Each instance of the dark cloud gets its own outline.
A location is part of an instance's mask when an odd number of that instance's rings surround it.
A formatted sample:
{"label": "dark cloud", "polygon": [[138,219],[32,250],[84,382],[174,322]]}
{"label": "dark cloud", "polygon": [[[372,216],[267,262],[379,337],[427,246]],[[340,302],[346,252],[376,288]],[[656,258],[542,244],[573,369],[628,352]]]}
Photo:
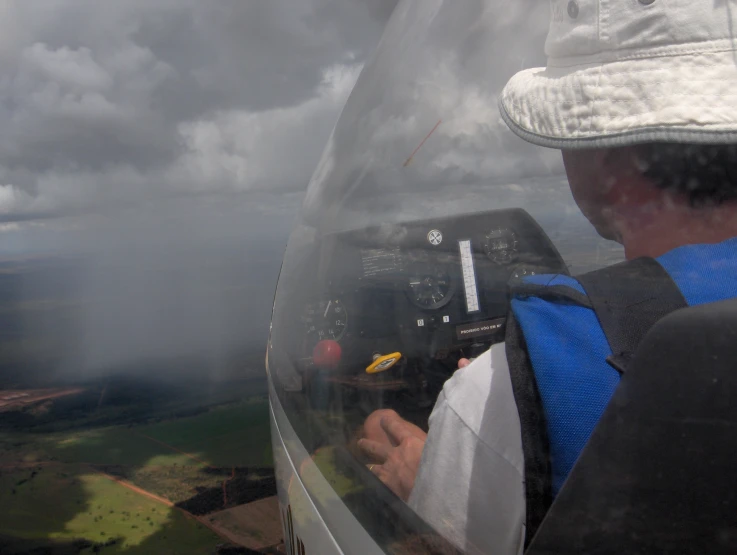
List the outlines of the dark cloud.
{"label": "dark cloud", "polygon": [[[378,41],[391,6],[382,0],[222,0],[207,2],[200,0],[8,0],[0,3],[0,218],[0,257],[65,255],[81,261],[75,271],[81,298],[77,324],[65,346],[66,370],[74,375],[111,371],[122,365],[174,357],[206,357],[215,369],[232,354],[254,349],[263,352],[276,280],[284,247],[308,182],[339,113],[363,65]],[[40,277],[53,291],[59,276],[51,270]],[[39,312],[40,327],[54,326],[53,318]]]}
{"label": "dark cloud", "polygon": [[[81,209],[109,201],[134,200],[140,195],[263,189],[303,189],[338,113],[364,60],[373,49],[394,3],[381,0],[272,0],[266,2],[175,0],[104,2],[92,0],[5,1],[0,9],[0,188],[0,214]],[[283,171],[285,158],[293,171]],[[276,157],[264,151],[267,143]]]}

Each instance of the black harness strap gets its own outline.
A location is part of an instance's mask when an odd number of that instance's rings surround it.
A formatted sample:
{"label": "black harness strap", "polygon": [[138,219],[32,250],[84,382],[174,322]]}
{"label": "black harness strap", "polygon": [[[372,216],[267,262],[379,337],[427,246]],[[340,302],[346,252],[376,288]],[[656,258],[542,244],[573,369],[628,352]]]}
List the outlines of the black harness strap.
{"label": "black harness strap", "polygon": [[[623,372],[641,340],[653,325],[664,316],[687,305],[677,285],[657,261],[649,258],[640,258],[576,277],[586,292],[586,296],[568,286],[551,286],[523,283],[513,286],[510,292],[512,296],[541,298],[552,302],[573,304],[590,308],[595,312],[613,353],[606,361],[619,371]],[[512,387],[520,419],[525,472],[526,520],[526,546],[534,536],[552,503],[552,482],[549,439],[543,406],[522,330],[510,310],[507,322],[505,341]]]}
{"label": "black harness strap", "polygon": [[659,263],[651,258],[639,258],[579,276],[577,279],[584,289],[613,353],[606,361],[620,372],[624,372],[637,347],[645,335],[661,318],[678,309],[688,307],[687,303],[677,285]]}
{"label": "black harness strap", "polygon": [[542,403],[522,331],[511,310],[506,325],[505,348],[510,374],[511,382],[520,420],[524,463],[524,481],[526,504],[526,533],[525,546],[532,539],[543,520],[552,502],[552,479],[547,428]]}
{"label": "black harness strap", "polygon": [[550,301],[562,303],[573,303],[588,308],[593,308],[587,296],[567,286],[559,285],[550,286],[534,284],[522,283],[513,286],[510,291],[512,296],[523,297],[535,297]]}

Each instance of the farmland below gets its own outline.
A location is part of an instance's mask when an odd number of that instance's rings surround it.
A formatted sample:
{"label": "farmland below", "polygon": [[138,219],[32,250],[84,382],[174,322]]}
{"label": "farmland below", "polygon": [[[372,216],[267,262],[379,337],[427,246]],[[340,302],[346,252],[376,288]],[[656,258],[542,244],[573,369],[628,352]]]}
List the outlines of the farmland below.
{"label": "farmland below", "polygon": [[[207,526],[206,515],[274,495],[275,491],[269,436],[268,403],[264,395],[253,395],[264,385],[250,381],[222,384],[230,396],[240,392],[242,401],[228,400],[211,391],[215,404],[185,406],[179,393],[174,404],[141,402],[146,392],[154,391],[161,401],[162,388],[139,388],[139,409],[131,412],[131,403],[119,406],[117,422],[111,407],[94,405],[85,419],[84,405],[89,391],[58,398],[43,410],[33,405],[20,411],[0,413],[0,494],[9,501],[0,505],[0,553],[177,553],[213,553],[229,543]],[[117,394],[107,383],[110,399]],[[70,418],[61,417],[65,409]],[[148,414],[140,406],[149,406]],[[110,425],[96,425],[102,420]]]}
{"label": "farmland below", "polygon": [[[273,290],[273,281],[247,280],[249,260],[242,252],[211,249],[194,263],[184,252],[177,260],[177,271],[158,267],[164,262],[153,256],[150,266],[172,283],[146,298],[131,293],[136,282],[123,258],[113,264],[94,259],[49,257],[0,260],[0,497],[0,554],[168,554],[253,553],[234,543],[227,527],[231,521],[242,539],[244,524],[231,518],[231,509],[253,501],[273,503],[275,492],[263,355],[270,299],[259,287]],[[90,280],[101,273],[112,276],[112,287],[90,287]],[[272,534],[256,543],[260,552],[268,552]],[[277,270],[280,255],[263,254]],[[204,273],[209,278],[201,283],[194,278]],[[251,522],[245,528],[260,531]]]}

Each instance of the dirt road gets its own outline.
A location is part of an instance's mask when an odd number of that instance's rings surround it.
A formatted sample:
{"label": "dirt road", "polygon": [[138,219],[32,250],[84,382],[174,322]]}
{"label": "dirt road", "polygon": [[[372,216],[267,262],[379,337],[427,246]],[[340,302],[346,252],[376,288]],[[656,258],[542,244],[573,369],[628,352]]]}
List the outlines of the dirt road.
{"label": "dirt road", "polygon": [[86,390],[82,388],[66,388],[60,389],[21,390],[10,390],[0,391],[0,412],[5,412],[17,410],[25,406],[48,400],[81,393]]}
{"label": "dirt road", "polygon": [[169,500],[154,494],[118,477],[108,474],[92,466],[87,466],[91,471],[108,479],[130,490],[181,512],[187,517],[195,520],[209,529],[224,540],[240,545],[237,540],[237,536],[230,534],[226,531],[211,523],[207,517],[198,517],[177,506]]}
{"label": "dirt road", "polygon": [[133,484],[123,479],[106,473],[90,465],[86,467],[93,472],[119,484],[124,487],[141,495],[170,507],[174,507],[173,503],[167,499],[156,495]]}

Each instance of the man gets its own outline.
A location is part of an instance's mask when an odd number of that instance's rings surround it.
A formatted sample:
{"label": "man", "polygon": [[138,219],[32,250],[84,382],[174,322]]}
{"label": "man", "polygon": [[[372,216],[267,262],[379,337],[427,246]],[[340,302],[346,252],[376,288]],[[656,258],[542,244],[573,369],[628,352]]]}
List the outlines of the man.
{"label": "man", "polygon": [[[552,0],[552,19],[546,47],[548,67],[522,71],[512,78],[500,95],[501,116],[514,133],[533,144],[560,149],[573,196],[579,208],[602,236],[622,243],[628,261],[647,256],[674,283],[685,304],[692,305],[737,297],[737,147],[737,101],[737,43],[731,34],[737,23],[730,4],[703,0],[642,0],[624,3],[606,0]],[[446,384],[432,412],[428,436],[390,411],[380,411],[369,417],[361,447],[372,460],[371,470],[441,533],[468,553],[514,553],[523,551],[532,510],[528,500],[538,478],[530,473],[531,453],[524,449],[523,436],[529,436],[529,423],[523,414],[516,381],[518,359],[509,352],[509,345],[500,344],[458,371]],[[593,309],[532,294],[514,297],[511,310],[523,334],[549,441],[552,496],[557,493],[619,382],[619,372],[607,362],[615,355]],[[540,287],[562,287],[585,298],[586,292],[579,282],[567,276],[539,276],[533,281]]]}

